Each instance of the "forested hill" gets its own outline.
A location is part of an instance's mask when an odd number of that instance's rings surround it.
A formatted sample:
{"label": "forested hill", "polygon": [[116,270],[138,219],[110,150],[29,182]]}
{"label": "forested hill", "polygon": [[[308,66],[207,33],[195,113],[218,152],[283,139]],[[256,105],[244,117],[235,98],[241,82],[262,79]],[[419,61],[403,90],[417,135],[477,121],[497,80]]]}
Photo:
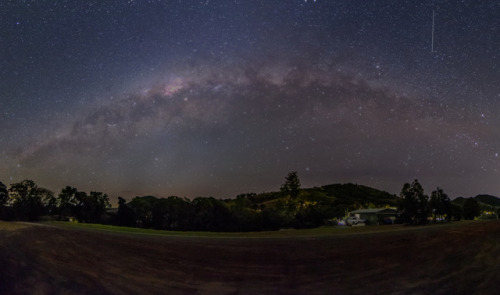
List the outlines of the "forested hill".
{"label": "forested hill", "polygon": [[[300,191],[298,198],[304,201],[335,205],[342,205],[350,208],[357,207],[373,207],[396,206],[399,198],[395,195],[366,186],[349,183],[345,184],[332,184],[319,187],[309,188],[305,188]],[[257,205],[271,205],[285,197],[282,192],[271,192],[254,195],[250,197]]]}
{"label": "forested hill", "polygon": [[386,206],[384,205],[396,206],[399,198],[395,195],[390,193],[366,186],[348,183],[349,184],[334,184],[321,187],[320,189],[325,191],[327,195],[332,196],[336,198],[341,202],[353,204],[357,203],[358,204],[369,206],[373,205],[378,206]]}
{"label": "forested hill", "polygon": [[[490,209],[488,208],[493,207],[495,208],[500,207],[500,198],[495,196],[483,194],[474,197],[470,197],[473,199],[475,199],[483,210]],[[470,198],[458,197],[453,202],[460,205],[463,205],[466,200]]]}
{"label": "forested hill", "polygon": [[500,198],[494,196],[488,195],[477,195],[475,198],[478,202],[495,207],[500,207]]}

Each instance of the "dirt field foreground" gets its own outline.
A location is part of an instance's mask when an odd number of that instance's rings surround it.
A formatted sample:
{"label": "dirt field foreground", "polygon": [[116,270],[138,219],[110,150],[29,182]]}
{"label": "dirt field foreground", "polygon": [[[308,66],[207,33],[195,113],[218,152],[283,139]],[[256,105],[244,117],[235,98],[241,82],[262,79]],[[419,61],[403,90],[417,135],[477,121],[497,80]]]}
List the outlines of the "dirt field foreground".
{"label": "dirt field foreground", "polygon": [[268,238],[226,238],[150,236],[77,229],[55,226],[0,222],[0,294],[500,294],[500,222],[458,222],[447,225],[416,227],[400,227],[396,230],[343,234],[334,233],[315,236],[304,236]]}

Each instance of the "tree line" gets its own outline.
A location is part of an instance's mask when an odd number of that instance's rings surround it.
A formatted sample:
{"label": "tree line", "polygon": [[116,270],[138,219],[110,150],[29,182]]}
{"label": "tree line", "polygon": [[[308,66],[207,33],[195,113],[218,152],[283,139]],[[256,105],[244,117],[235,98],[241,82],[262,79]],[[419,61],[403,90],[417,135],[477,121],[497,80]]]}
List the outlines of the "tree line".
{"label": "tree line", "polygon": [[[453,203],[444,191],[438,188],[427,196],[418,180],[404,184],[399,197],[385,193],[381,198],[375,190],[365,187],[361,191],[357,185],[332,185],[314,189],[301,189],[300,181],[296,171],[288,173],[279,192],[259,195],[252,193],[239,195],[235,198],[222,200],[211,197],[199,197],[191,199],[177,197],[159,198],[152,196],[137,196],[128,202],[119,196],[117,209],[110,210],[111,206],[107,194],[93,191],[87,193],[70,186],[64,187],[57,196],[49,190],[38,186],[31,180],[27,180],[7,186],[0,182],[0,220],[13,220],[36,221],[42,216],[49,216],[53,219],[62,220],[73,219],[80,222],[99,223],[167,230],[198,231],[249,231],[276,230],[282,228],[311,228],[326,224],[329,220],[342,218],[351,210],[368,207],[397,206],[400,212],[399,222],[411,224],[423,224],[431,221],[435,222],[464,219],[472,219],[480,214],[480,207],[474,198],[466,199],[462,206]],[[358,203],[367,198],[377,203]],[[351,197],[332,197],[332,194],[347,196]]]}
{"label": "tree line", "polygon": [[462,218],[471,220],[477,217],[481,214],[479,203],[473,198],[468,198],[462,206],[452,202],[446,193],[438,187],[436,190],[432,191],[430,197],[424,194],[424,189],[417,179],[410,183],[405,183],[400,194],[400,200],[399,209],[401,222],[412,224],[426,224],[431,220],[435,222],[440,221],[460,220]]}
{"label": "tree line", "polygon": [[167,198],[157,198],[153,196],[135,197],[128,203],[123,198],[119,198],[119,205],[116,217],[116,224],[124,226],[132,226],[168,230],[197,231],[250,231],[275,230],[285,227],[303,228],[320,226],[331,215],[327,208],[316,204],[309,206],[299,200],[300,182],[296,172],[290,172],[280,191],[281,199],[271,206],[267,206],[261,203],[256,194],[252,193],[239,195],[234,199],[223,200],[210,197],[198,197],[192,200],[175,196],[171,196]]}
{"label": "tree line", "polygon": [[0,181],[0,219],[5,220],[32,221],[38,221],[41,216],[54,216],[59,220],[66,220],[71,217],[82,222],[86,222],[99,223],[104,221],[106,210],[111,207],[108,196],[101,192],[92,191],[88,194],[75,188],[68,186],[61,190],[58,196],[48,189],[37,186],[33,180],[25,180],[21,182],[12,184],[8,187]]}
{"label": "tree line", "polygon": [[37,186],[33,180],[26,180],[12,184],[8,187],[0,181],[0,220],[38,221],[41,216],[48,216],[52,219],[63,220],[73,219],[80,222],[112,224],[118,225],[169,230],[224,231],[247,231],[274,230],[283,227],[313,227],[321,225],[324,219],[332,215],[321,211],[319,207],[307,206],[297,200],[300,189],[300,182],[296,172],[292,172],[286,177],[286,181],[281,190],[281,194],[285,197],[284,201],[279,201],[272,206],[268,207],[259,203],[254,193],[238,195],[235,199],[222,200],[211,197],[198,197],[192,200],[175,196],[171,196],[167,198],[159,198],[152,196],[140,196],[133,198],[128,204],[124,198],[118,197],[118,208],[116,212],[109,212],[111,207],[108,196],[101,192],[92,191],[88,194],[70,186],[63,188],[58,195],[47,189]]}

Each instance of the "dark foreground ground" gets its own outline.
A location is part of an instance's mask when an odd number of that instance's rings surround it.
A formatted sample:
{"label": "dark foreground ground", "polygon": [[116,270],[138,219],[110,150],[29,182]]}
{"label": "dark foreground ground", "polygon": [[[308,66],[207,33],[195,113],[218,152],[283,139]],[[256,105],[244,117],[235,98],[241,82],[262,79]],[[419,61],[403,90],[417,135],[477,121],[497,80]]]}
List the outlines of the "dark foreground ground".
{"label": "dark foreground ground", "polygon": [[164,237],[113,233],[94,230],[83,230],[61,227],[0,222],[0,294],[432,294],[500,294],[500,222],[459,222],[443,226],[401,227],[397,230],[368,232],[357,234],[328,234],[316,236],[261,238]]}

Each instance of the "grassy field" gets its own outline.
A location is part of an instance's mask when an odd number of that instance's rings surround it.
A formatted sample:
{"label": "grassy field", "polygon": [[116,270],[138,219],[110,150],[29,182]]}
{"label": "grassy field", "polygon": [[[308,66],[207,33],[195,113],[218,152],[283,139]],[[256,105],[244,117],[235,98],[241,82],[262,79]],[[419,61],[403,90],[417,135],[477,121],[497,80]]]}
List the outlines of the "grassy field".
{"label": "grassy field", "polygon": [[[170,231],[116,226],[110,225],[92,224],[69,222],[46,222],[42,224],[53,226],[69,228],[80,230],[92,230],[103,231],[111,233],[118,233],[155,236],[177,237],[212,238],[285,238],[306,237],[331,235],[367,233],[380,232],[388,232],[402,230],[416,230],[421,229],[418,227],[408,227],[403,225],[385,226],[365,226],[355,227],[337,226],[321,227],[310,229],[301,229],[297,230],[287,229],[276,231],[244,232],[204,232],[182,231]],[[439,224],[435,226],[446,226],[449,224]]]}
{"label": "grassy field", "polygon": [[396,226],[346,228],[326,228],[241,234],[217,233],[169,232],[107,226],[66,223],[48,223],[36,224],[0,222],[0,294],[393,294],[497,294],[500,277],[500,222],[460,222],[443,225],[418,227]]}

